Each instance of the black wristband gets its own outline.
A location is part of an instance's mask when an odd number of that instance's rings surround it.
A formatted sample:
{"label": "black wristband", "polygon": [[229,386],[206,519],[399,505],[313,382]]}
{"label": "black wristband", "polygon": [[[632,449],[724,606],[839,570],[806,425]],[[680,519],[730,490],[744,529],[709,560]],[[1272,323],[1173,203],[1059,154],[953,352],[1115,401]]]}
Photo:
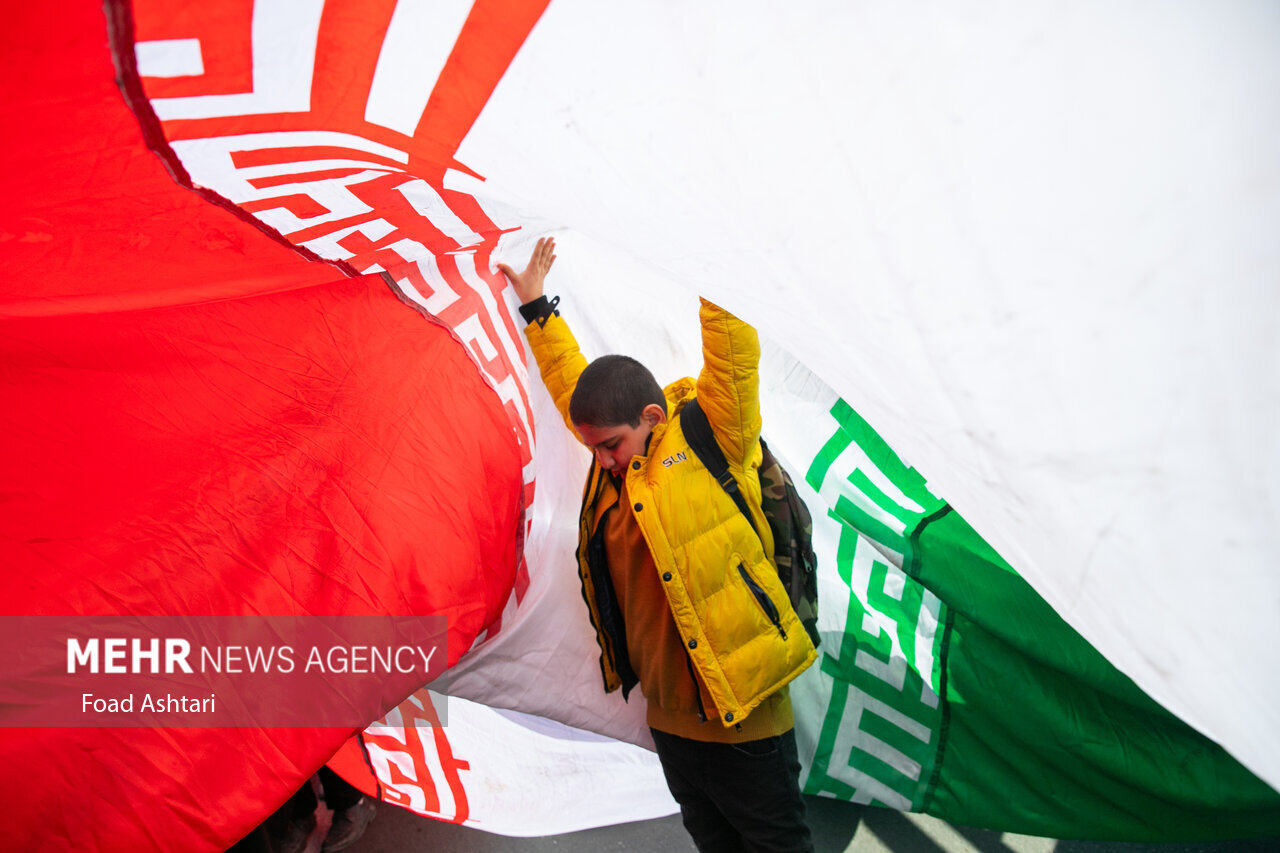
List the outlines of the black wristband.
{"label": "black wristband", "polygon": [[544,295],[520,306],[519,310],[526,324],[536,322],[540,327],[544,327],[547,320],[552,316],[560,316],[557,307],[560,300],[559,295],[550,300]]}

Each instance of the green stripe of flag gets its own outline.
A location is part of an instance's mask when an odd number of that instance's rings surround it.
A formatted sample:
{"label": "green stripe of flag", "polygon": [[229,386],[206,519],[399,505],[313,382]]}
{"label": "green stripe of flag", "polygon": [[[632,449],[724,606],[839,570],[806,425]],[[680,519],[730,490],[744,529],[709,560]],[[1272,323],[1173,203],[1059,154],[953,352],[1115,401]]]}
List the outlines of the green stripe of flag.
{"label": "green stripe of flag", "polygon": [[[1213,743],[1164,710],[1079,636],[957,513],[928,491],[924,477],[904,463],[853,409],[840,400],[831,408],[832,432],[813,460],[804,478],[824,499],[826,515],[840,527],[833,569],[849,591],[840,633],[824,628],[820,665],[802,688],[821,698],[816,751],[805,784],[806,792],[926,812],[956,823],[1052,837],[1158,841],[1280,835],[1280,796]],[[824,626],[829,626],[831,596],[823,596]]]}

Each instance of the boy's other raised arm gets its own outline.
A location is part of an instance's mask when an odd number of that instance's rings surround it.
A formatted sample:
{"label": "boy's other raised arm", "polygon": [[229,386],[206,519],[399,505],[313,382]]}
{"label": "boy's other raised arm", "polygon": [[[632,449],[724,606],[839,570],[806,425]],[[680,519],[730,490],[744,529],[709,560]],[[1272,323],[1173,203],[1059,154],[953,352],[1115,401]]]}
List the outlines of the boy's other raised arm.
{"label": "boy's other raised arm", "polygon": [[758,335],[754,328],[719,306],[702,298],[700,310],[703,350],[703,367],[697,381],[697,393],[700,404],[727,458],[732,462],[746,462],[753,453],[761,431],[761,419],[759,399],[759,371],[760,347]]}
{"label": "boy's other raised arm", "polygon": [[538,240],[525,270],[517,274],[509,265],[499,263],[498,267],[512,284],[521,306],[521,313],[526,323],[525,332],[544,383],[571,434],[580,441],[568,412],[571,397],[579,376],[587,364],[569,327],[555,308],[558,298],[547,303],[544,292],[544,280],[556,257],[554,238],[546,237]]}

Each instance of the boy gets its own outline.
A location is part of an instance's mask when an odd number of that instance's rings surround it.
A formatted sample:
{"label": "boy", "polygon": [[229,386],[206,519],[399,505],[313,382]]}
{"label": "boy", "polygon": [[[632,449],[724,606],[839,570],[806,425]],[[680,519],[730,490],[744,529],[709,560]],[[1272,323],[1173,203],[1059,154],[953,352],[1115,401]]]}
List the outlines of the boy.
{"label": "boy", "polygon": [[[595,455],[584,493],[577,555],[584,596],[597,636],[606,691],[622,688],[624,698],[638,682],[648,702],[647,718],[670,789],[699,851],[810,851],[812,847],[798,785],[798,764],[787,684],[817,656],[772,566],[773,538],[760,508],[758,364],[760,350],[756,330],[704,299],[700,307],[704,364],[697,382],[686,377],[662,389],[647,369],[627,356],[608,355],[588,364],[556,306],[543,295],[543,281],[554,260],[554,239],[542,238],[522,274],[500,263],[520,301],[528,338],[547,388],[568,426]],[[681,427],[682,411],[695,396],[754,515],[750,523],[691,450]]]}

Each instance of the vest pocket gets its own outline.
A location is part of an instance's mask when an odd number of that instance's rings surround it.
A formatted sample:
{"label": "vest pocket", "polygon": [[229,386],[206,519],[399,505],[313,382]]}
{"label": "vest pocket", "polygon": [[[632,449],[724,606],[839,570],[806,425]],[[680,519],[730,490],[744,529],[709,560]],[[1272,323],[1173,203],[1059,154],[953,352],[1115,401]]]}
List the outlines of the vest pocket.
{"label": "vest pocket", "polygon": [[779,611],[766,592],[749,576],[743,563],[738,563],[738,571],[747,586],[771,622],[778,631],[783,639],[787,639],[787,634],[781,625]]}

